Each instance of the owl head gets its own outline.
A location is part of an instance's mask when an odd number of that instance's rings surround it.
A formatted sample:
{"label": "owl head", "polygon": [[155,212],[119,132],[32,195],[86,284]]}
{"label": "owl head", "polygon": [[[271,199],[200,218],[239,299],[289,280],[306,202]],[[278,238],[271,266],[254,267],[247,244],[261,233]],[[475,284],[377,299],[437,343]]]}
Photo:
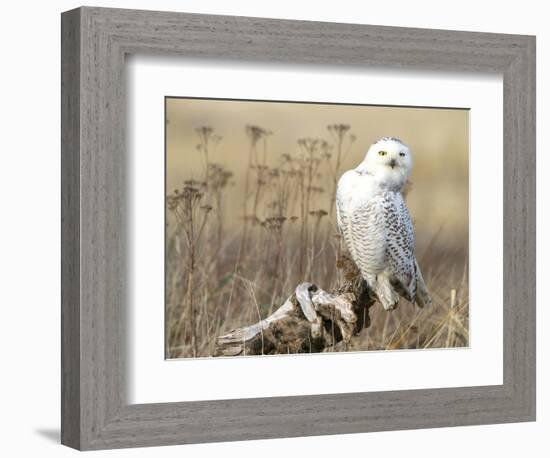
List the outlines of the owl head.
{"label": "owl head", "polygon": [[377,181],[383,186],[391,189],[400,190],[407,180],[412,170],[412,154],[409,148],[400,140],[394,137],[383,137],[371,145],[363,161],[357,168],[358,171],[374,176]]}

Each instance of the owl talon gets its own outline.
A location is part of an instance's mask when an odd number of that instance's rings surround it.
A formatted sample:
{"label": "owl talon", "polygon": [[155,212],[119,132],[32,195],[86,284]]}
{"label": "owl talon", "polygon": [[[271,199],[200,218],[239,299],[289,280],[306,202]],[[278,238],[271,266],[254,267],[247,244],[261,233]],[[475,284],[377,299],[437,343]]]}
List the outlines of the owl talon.
{"label": "owl talon", "polygon": [[398,302],[387,304],[383,302],[382,303],[383,307],[385,311],[390,311],[390,312],[395,310],[398,308],[399,302]]}

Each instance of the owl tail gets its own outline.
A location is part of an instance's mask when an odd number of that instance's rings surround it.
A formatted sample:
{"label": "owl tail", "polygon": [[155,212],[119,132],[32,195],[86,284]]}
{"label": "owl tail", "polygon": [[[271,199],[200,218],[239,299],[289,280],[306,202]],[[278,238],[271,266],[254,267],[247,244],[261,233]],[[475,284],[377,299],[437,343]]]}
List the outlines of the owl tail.
{"label": "owl tail", "polygon": [[417,286],[416,297],[416,303],[419,307],[423,308],[423,307],[431,305],[432,300],[425,283],[418,263],[415,258],[416,285]]}

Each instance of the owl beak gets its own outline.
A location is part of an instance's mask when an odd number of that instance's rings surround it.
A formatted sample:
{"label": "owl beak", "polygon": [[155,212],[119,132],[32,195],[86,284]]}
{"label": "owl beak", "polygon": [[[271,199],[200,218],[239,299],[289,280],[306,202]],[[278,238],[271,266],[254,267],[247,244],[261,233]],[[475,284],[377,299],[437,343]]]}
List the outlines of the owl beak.
{"label": "owl beak", "polygon": [[395,159],[391,159],[390,163],[389,161],[389,165],[390,165],[392,169],[396,166],[397,163]]}

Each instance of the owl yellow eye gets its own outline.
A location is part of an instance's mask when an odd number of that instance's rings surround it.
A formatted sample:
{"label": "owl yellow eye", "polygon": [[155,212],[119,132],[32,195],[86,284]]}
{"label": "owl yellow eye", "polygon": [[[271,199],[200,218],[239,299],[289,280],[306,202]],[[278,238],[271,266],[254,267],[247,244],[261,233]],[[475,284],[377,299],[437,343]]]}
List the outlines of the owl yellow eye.
{"label": "owl yellow eye", "polygon": [[405,153],[404,152],[400,152],[399,155],[399,156],[404,157],[405,155]]}
{"label": "owl yellow eye", "polygon": [[384,156],[388,153],[385,151],[380,151],[377,153],[381,156]]}

